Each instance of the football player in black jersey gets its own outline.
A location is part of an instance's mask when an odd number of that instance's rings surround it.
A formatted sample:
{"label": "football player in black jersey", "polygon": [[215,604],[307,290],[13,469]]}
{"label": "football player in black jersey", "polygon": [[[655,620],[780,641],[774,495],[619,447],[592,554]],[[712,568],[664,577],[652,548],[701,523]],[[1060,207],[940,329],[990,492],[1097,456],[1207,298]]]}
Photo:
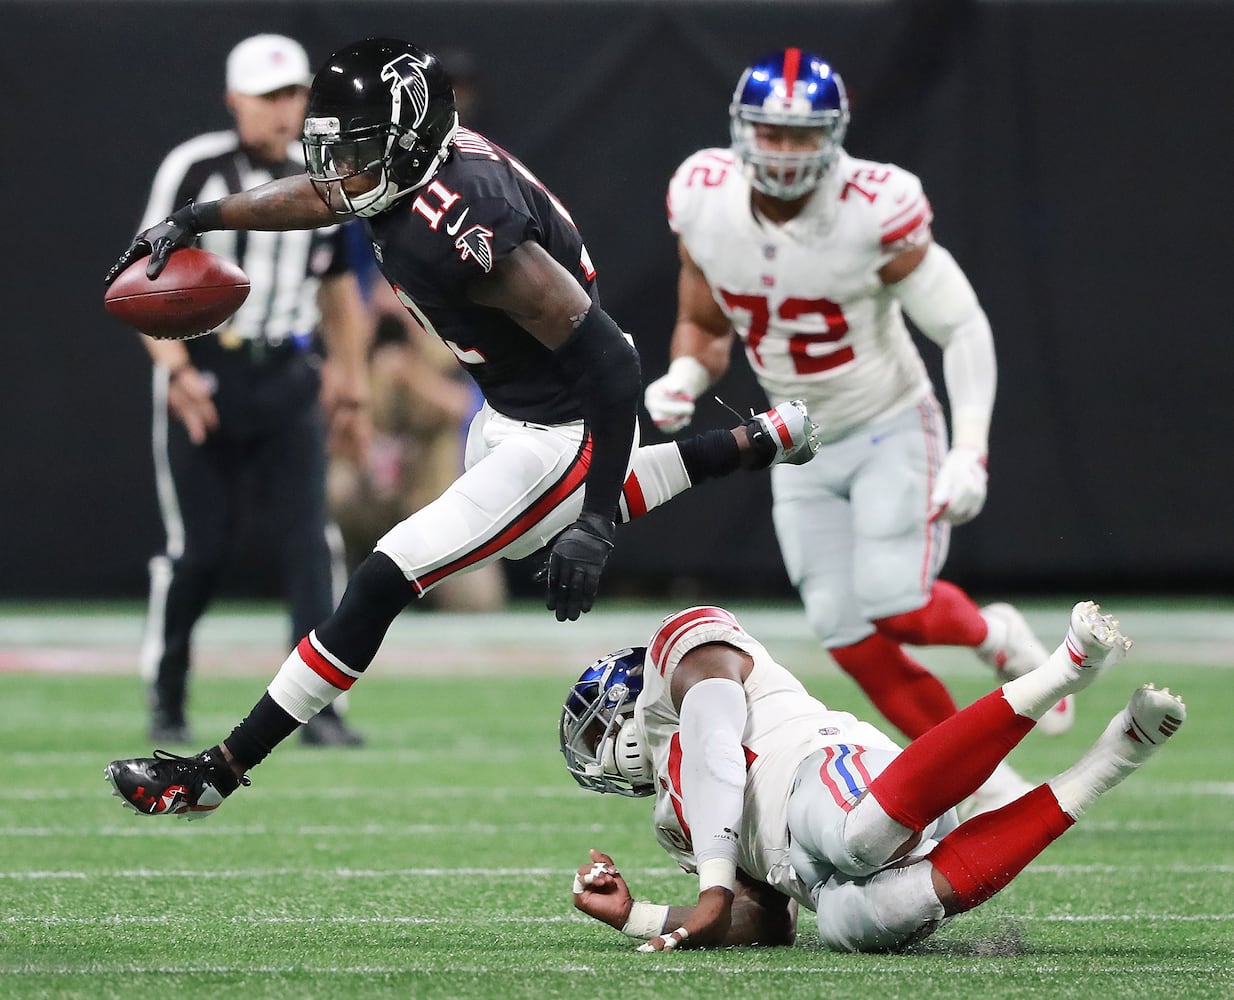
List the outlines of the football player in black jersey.
{"label": "football player in black jersey", "polygon": [[800,402],[784,403],[729,430],[714,430],[685,441],[638,448],[639,359],[631,341],[599,306],[593,263],[568,212],[524,165],[482,136],[459,126],[450,80],[436,57],[402,40],[368,39],[337,51],[314,77],[303,131],[308,172],[206,204],[189,204],[138,236],[107,276],[109,282],[134,260],[149,254],[148,275],[157,276],[170,253],[214,229],[272,230],[309,229],[350,217],[364,218],[382,271],[409,312],[446,343],[483,391],[486,402],[470,427],[463,473],[442,496],[391,529],[354,573],[335,612],[300,641],[252,711],[224,742],[188,759],[168,755],[111,762],[105,774],[128,804],[147,814],[208,815],[281,740],[350,688],[372,661],[390,624],[410,601],[447,577],[502,557],[521,558],[549,546],[547,606],[563,621],[591,610],[618,521],[642,514],[703,479],[784,462],[808,462],[817,448],[813,423]]}

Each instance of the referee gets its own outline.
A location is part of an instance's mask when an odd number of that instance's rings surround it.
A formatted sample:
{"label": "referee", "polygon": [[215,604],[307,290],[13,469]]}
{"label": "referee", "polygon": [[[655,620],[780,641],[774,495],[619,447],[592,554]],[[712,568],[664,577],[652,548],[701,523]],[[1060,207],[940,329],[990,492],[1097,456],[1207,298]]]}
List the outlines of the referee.
{"label": "referee", "polygon": [[[368,433],[364,363],[370,323],[353,273],[347,268],[340,227],[309,232],[210,232],[199,245],[238,263],[250,279],[251,293],[233,319],[209,336],[185,342],[142,339],[153,361],[153,450],[158,498],[167,534],[166,552],[151,559],[149,609],[141,660],[143,678],[151,685],[151,739],[165,744],[191,741],[186,710],[192,632],[216,591],[239,522],[255,519],[278,559],[290,611],[293,642],[331,614],[335,604],[332,549],[325,494],[327,432],[336,452],[362,455]],[[304,48],[289,38],[265,33],[240,42],[227,57],[226,102],[236,128],[200,135],[171,150],[156,174],[141,229],[151,227],[190,200],[210,201],[305,169],[299,142],[312,75]],[[330,708],[301,730],[306,743],[355,746],[363,740]],[[329,356],[323,370],[309,348],[314,331],[320,331]]]}

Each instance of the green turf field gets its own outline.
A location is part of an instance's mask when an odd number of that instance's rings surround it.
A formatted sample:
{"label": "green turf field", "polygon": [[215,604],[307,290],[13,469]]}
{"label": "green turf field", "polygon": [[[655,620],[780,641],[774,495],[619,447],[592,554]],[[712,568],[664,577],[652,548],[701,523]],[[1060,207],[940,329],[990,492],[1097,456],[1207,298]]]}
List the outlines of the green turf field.
{"label": "green turf field", "polygon": [[[837,997],[1230,997],[1234,990],[1234,775],[1229,720],[1234,714],[1230,615],[1215,610],[1198,636],[1188,621],[1149,609],[1122,616],[1128,635],[1146,637],[1128,661],[1082,696],[1076,729],[1061,737],[1030,736],[1011,759],[1030,778],[1045,779],[1074,761],[1136,685],[1152,679],[1184,694],[1190,710],[1185,729],[1145,769],[1109,795],[1002,894],[906,956],[840,956],[820,951],[807,913],[795,948],[640,956],[628,939],[575,913],[570,904],[571,873],[593,845],[614,854],[639,898],[688,903],[694,887],[653,844],[647,801],[595,796],[575,787],[560,764],[554,727],[565,688],[591,657],[644,637],[662,609],[629,611],[567,630],[537,609],[476,620],[404,615],[369,677],[353,691],[350,717],[370,740],[361,751],[321,751],[288,742],[208,822],[150,819],[122,810],[101,775],[111,757],[147,753],[141,684],[130,669],[141,622],[133,612],[0,611],[0,683],[3,687],[0,804],[0,997],[413,997],[438,998]],[[217,739],[247,710],[282,657],[277,616],[236,612],[205,632],[192,718],[203,744]],[[827,702],[862,711],[849,681],[818,660],[796,614],[741,614],[743,621]],[[947,653],[932,661],[961,701],[983,694],[987,679],[967,655]],[[1066,606],[1050,604],[1032,614],[1052,647],[1065,629]]]}

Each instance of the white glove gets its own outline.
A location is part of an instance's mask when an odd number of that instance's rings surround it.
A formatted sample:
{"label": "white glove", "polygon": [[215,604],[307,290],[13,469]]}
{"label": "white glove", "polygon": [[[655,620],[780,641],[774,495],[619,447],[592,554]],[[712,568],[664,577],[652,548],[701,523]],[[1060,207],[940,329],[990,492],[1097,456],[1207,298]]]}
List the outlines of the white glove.
{"label": "white glove", "polygon": [[658,429],[667,434],[673,434],[685,428],[691,421],[694,413],[696,399],[710,384],[710,373],[695,357],[686,355],[673,360],[666,374],[648,385],[645,391],[644,404]]}
{"label": "white glove", "polygon": [[957,446],[949,451],[941,466],[931,498],[930,522],[940,518],[953,524],[962,524],[976,517],[982,509],[986,500],[988,475],[986,468],[986,456],[975,447]]}

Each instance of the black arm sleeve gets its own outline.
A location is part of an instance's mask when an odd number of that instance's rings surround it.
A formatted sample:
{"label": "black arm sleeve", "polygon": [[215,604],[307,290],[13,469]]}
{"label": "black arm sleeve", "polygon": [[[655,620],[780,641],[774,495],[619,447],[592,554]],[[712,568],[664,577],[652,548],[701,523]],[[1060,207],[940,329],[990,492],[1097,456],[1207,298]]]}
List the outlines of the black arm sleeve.
{"label": "black arm sleeve", "polygon": [[637,352],[615,323],[597,304],[593,304],[584,320],[565,344],[553,353],[562,371],[575,387],[592,441],[591,463],[586,480],[583,510],[614,521],[634,437],[641,391],[641,368]]}

